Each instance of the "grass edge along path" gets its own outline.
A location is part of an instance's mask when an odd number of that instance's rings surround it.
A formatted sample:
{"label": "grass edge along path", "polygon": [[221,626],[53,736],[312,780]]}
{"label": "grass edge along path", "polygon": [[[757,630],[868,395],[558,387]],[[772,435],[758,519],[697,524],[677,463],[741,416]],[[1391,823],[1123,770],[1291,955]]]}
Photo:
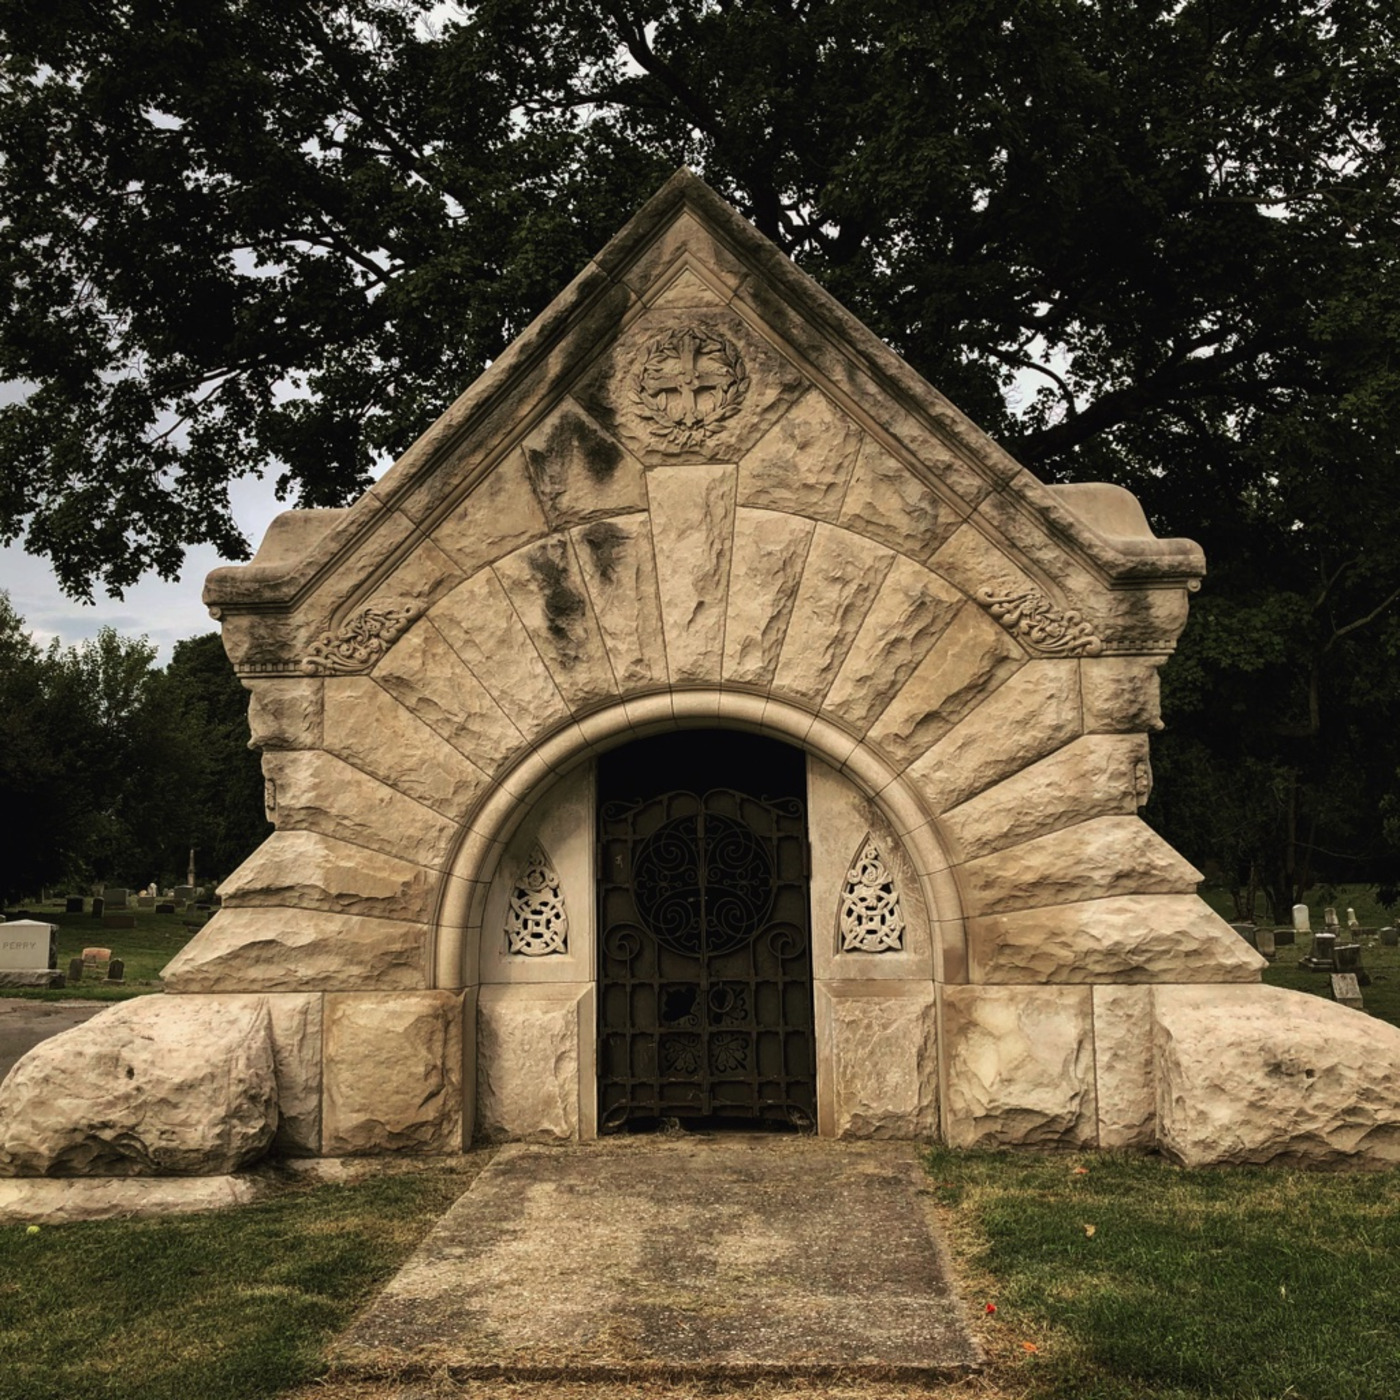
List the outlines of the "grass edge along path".
{"label": "grass edge along path", "polygon": [[934,1212],[950,1243],[966,1307],[973,1314],[996,1381],[1010,1394],[1041,1400],[1395,1400],[1400,1388],[1400,1171],[1337,1174],[1265,1168],[1182,1170],[1158,1158],[1108,1154],[978,1153],[935,1148],[927,1154]]}
{"label": "grass edge along path", "polygon": [[492,1153],[481,1150],[442,1168],[377,1174],[351,1184],[294,1184],[265,1200],[225,1211],[153,1219],[88,1222],[38,1228],[11,1224],[0,1227],[0,1400],[248,1400],[279,1395],[324,1373],[324,1345],[393,1273],[451,1203],[465,1191]]}

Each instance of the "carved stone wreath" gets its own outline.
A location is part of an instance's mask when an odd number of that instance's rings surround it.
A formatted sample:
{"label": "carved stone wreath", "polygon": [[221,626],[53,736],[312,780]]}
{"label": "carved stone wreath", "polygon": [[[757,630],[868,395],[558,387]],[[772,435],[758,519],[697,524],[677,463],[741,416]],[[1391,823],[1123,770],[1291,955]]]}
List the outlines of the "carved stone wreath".
{"label": "carved stone wreath", "polygon": [[383,656],[417,616],[420,609],[410,602],[394,606],[376,603],[366,607],[347,620],[336,632],[324,632],[301,663],[301,671],[313,675],[351,674],[368,670]]}
{"label": "carved stone wreath", "polygon": [[540,956],[567,953],[568,917],[558,877],[541,845],[537,841],[531,848],[511,892],[506,923],[507,950],[511,955]]}
{"label": "carved stone wreath", "polygon": [[979,589],[978,600],[1007,630],[1041,653],[1070,656],[1096,656],[1102,653],[1103,645],[1081,613],[1057,607],[1041,592],[1033,589],[1011,594],[999,594],[994,588]]}
{"label": "carved stone wreath", "polygon": [[739,350],[728,338],[709,328],[684,324],[650,340],[644,345],[631,380],[631,401],[664,451],[683,451],[705,441],[741,408],[749,387],[749,375]]}
{"label": "carved stone wreath", "polygon": [[841,947],[843,952],[881,953],[902,951],[905,921],[894,879],[874,841],[868,835],[859,855],[847,874],[843,892],[840,920]]}

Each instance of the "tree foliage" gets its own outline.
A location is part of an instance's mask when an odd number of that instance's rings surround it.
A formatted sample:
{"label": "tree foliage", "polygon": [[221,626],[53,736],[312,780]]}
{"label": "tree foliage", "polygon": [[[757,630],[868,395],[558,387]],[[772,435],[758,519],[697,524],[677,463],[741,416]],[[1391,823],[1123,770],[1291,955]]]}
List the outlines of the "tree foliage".
{"label": "tree foliage", "polygon": [[109,628],[77,647],[40,649],[28,636],[6,595],[0,592],[0,802],[14,817],[0,851],[0,900],[22,897],[54,884],[175,882],[185,877],[189,847],[196,847],[201,875],[218,878],[230,872],[266,834],[259,762],[247,749],[246,698],[214,635],[178,644],[171,664],[162,671],[154,668],[154,648],[144,639],[123,638]]}
{"label": "tree foliage", "polygon": [[[1400,284],[1399,15],[1391,0],[501,0],[447,7],[408,0],[0,0],[0,376],[31,386],[24,402],[0,411],[0,533],[50,557],[67,589],[122,588],[147,569],[173,574],[188,543],[210,539],[232,558],[246,550],[227,509],[230,478],[266,472],[303,505],[345,503],[491,360],[674,167],[686,162],[1043,478],[1116,480],[1139,493],[1158,531],[1199,538],[1214,569],[1167,700],[1182,733],[1259,810],[1285,770],[1303,807],[1336,809],[1337,752],[1395,768],[1389,748],[1349,749],[1370,726],[1354,697],[1372,694],[1390,714],[1385,676],[1397,589]],[[1214,698],[1249,691],[1241,724],[1211,719]]]}

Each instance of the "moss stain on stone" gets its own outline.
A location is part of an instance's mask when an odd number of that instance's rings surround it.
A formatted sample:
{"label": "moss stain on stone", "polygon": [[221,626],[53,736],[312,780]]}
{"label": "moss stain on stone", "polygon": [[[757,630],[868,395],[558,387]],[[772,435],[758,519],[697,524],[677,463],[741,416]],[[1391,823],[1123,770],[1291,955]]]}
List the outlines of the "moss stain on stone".
{"label": "moss stain on stone", "polygon": [[589,551],[603,584],[611,584],[614,580],[620,556],[627,542],[627,535],[612,522],[602,521],[589,526],[583,533],[582,537]]}
{"label": "moss stain on stone", "polygon": [[574,642],[573,625],[585,614],[586,606],[584,598],[570,583],[567,554],[560,548],[541,547],[529,555],[529,566],[540,590],[548,631],[552,638],[561,644]]}

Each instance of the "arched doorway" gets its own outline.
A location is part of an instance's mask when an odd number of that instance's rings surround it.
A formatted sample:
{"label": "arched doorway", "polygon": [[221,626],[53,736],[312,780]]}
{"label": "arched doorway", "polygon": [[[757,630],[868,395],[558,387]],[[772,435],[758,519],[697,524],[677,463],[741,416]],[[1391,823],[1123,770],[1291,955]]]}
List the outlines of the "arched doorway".
{"label": "arched doorway", "polygon": [[813,1128],[817,1117],[805,754],[781,741],[731,730],[686,730],[634,741],[599,757],[597,775],[598,847],[598,1124],[603,1133],[673,1118],[687,1124]]}

